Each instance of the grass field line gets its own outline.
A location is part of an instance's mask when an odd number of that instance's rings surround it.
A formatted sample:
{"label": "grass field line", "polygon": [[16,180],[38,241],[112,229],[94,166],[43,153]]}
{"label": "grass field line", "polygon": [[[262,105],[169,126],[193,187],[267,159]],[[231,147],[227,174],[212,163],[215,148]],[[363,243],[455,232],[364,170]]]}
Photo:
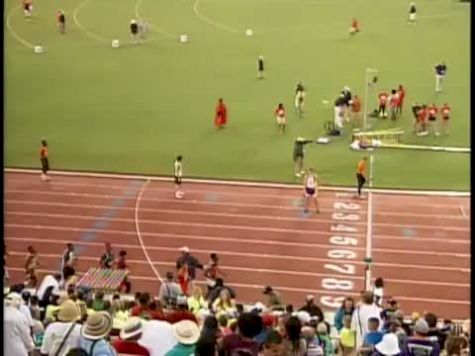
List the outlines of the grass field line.
{"label": "grass field line", "polygon": [[[307,24],[291,26],[293,25],[271,27],[259,29],[259,33],[274,32],[285,30],[286,31],[298,30],[302,30],[310,28],[314,29],[317,25],[325,28],[325,30],[337,28],[341,28],[346,31],[350,24],[349,21],[341,22],[315,24],[309,25]],[[419,21],[426,19],[434,19],[460,16],[460,13],[442,13],[436,15],[418,16]],[[407,23],[407,21],[401,20],[401,17],[393,17],[389,18],[385,18],[384,24],[391,23],[395,24],[398,23]],[[363,32],[364,30],[364,24],[363,26]],[[374,26],[375,22],[372,23]]]}
{"label": "grass field line", "polygon": [[[412,237],[410,238],[398,236],[381,234],[377,234],[374,238],[377,240],[401,240],[407,242],[422,242],[426,243],[431,242],[438,242],[448,244],[454,244],[471,245],[471,240],[455,239],[423,237]],[[69,232],[81,232],[85,229],[77,227],[63,227],[47,225],[6,223],[3,227],[9,228],[58,231]],[[115,235],[123,235],[127,236],[131,235],[135,236],[136,232],[132,231],[108,229],[88,229],[93,232]],[[285,242],[273,240],[261,240],[268,245],[274,245],[297,246],[301,244],[304,245],[315,245],[302,242]],[[328,231],[314,231],[314,235],[328,237],[336,234]],[[357,233],[351,232],[349,233],[345,233],[344,236],[356,238],[363,237],[363,233]],[[143,233],[143,236],[162,236],[162,233],[146,232],[148,233]],[[191,235],[168,233],[166,234],[185,238],[187,238]],[[215,236],[213,237],[220,239],[228,239],[228,237]],[[254,241],[260,241],[259,239],[253,240]],[[208,236],[210,240],[213,238]]]}
{"label": "grass field line", "polygon": [[[293,271],[270,268],[251,268],[239,266],[231,266],[224,265],[220,266],[223,270],[250,273],[256,272],[266,274],[273,274],[297,276],[331,278],[341,278],[341,275],[337,275],[330,273],[311,272],[298,270],[293,270]],[[470,283],[460,283],[442,282],[426,280],[396,279],[389,278],[384,280],[391,283],[406,284],[417,284],[452,287],[465,288],[470,288]],[[61,254],[40,253],[38,254],[39,258],[53,259],[57,260],[61,258]],[[169,267],[173,268],[177,265],[172,262],[153,262],[153,265]],[[9,251],[9,255],[22,257],[22,259],[27,257],[28,253],[20,251],[16,251]],[[85,261],[97,262],[97,257],[79,255],[78,258]],[[134,259],[128,259],[127,262],[140,265],[147,264],[149,263],[147,261]],[[362,280],[365,278],[355,275],[345,275],[345,279],[356,280]]]}
{"label": "grass field line", "polygon": [[[237,230],[263,231],[284,232],[297,232],[311,234],[315,232],[311,230],[303,229],[277,228],[268,226],[251,226],[241,225],[219,224],[196,222],[186,222],[188,226],[205,227],[212,227]],[[399,228],[397,227],[414,229],[444,231],[458,231],[470,233],[470,227],[448,226],[440,226],[417,224],[386,223],[376,222],[374,226]],[[55,214],[43,212],[12,211],[5,212],[5,215],[25,216],[51,218],[64,218],[86,220],[93,219],[93,216],[87,216],[83,214]],[[241,218],[247,219],[250,214],[237,216],[239,214],[215,213],[209,213],[203,212],[199,215],[206,217],[218,216],[216,217]],[[296,219],[297,222],[309,222],[319,224],[327,224],[331,225],[333,223],[330,217],[326,219],[315,218],[306,218]],[[175,226],[182,226],[185,222],[165,221],[158,221],[154,219],[143,220],[141,221],[153,225],[157,225],[161,224]],[[120,218],[100,217],[99,220],[115,222],[130,222],[130,219],[124,218]],[[197,213],[163,209],[162,212],[171,214],[184,215],[184,214],[193,215]],[[365,226],[366,222],[356,222],[352,221],[352,225]],[[278,218],[270,217],[271,220],[279,220]]]}
{"label": "grass field line", "polygon": [[74,8],[73,13],[73,20],[77,27],[87,35],[97,41],[101,43],[108,43],[108,41],[102,37],[88,30],[81,24],[77,18],[78,11],[88,2],[91,0],[83,0],[82,2],[78,4],[78,6]]}
{"label": "grass field line", "polygon": [[[279,291],[286,292],[295,292],[307,294],[320,294],[340,296],[342,292],[338,291],[304,288],[287,287],[278,285],[274,285],[273,288]],[[471,305],[471,301],[423,298],[401,296],[396,297],[399,301],[418,302],[429,302],[439,304]],[[240,288],[257,290],[262,291],[265,285],[238,283],[231,283],[225,283],[232,288]],[[156,278],[139,275],[130,275],[130,280],[139,280],[156,282]],[[39,268],[37,271],[44,274],[51,274],[57,272],[56,270]],[[7,267],[7,271],[24,272],[24,267]],[[357,297],[360,296],[360,292],[345,291],[345,295]],[[195,281],[196,284],[206,286],[206,281]],[[78,276],[81,276],[85,274],[84,272],[77,272]]]}
{"label": "grass field line", "polygon": [[[158,33],[159,33],[168,38],[172,38],[175,39],[179,36],[178,35],[174,35],[164,30],[152,23],[147,20],[147,22],[150,26],[153,29]],[[140,6],[142,2],[142,0],[137,0],[135,4],[134,12],[137,19],[142,20],[144,20],[140,14],[139,11]]]}
{"label": "grass field line", "polygon": [[[311,257],[294,255],[259,253],[243,252],[217,249],[212,250],[219,255],[263,259],[289,260],[294,261],[296,260],[310,262],[341,263],[348,263],[348,259],[341,259],[318,257]],[[375,262],[374,267],[383,267],[416,269],[460,272],[470,274],[470,268],[439,266],[419,264],[387,263],[388,262]],[[105,243],[95,242],[78,241],[73,239],[54,239],[32,238],[24,238],[14,237],[7,234],[6,239],[14,241],[19,241],[45,243],[57,243],[61,244],[72,243],[78,245],[97,247],[103,247]],[[172,247],[152,245],[147,247],[149,250],[178,253],[178,247]],[[131,249],[142,249],[136,244],[124,244],[117,242],[113,244],[118,248]],[[201,253],[208,257],[209,249],[192,248],[193,253]],[[366,264],[358,259],[350,262],[352,264],[362,266]]]}
{"label": "grass field line", "polygon": [[24,46],[30,49],[34,49],[35,46],[17,34],[17,32],[12,28],[10,20],[11,20],[11,16],[13,15],[14,11],[16,11],[22,8],[20,4],[19,6],[14,7],[10,10],[6,19],[6,24],[12,36],[20,43]]}
{"label": "grass field line", "polygon": [[[169,182],[173,182],[175,178],[171,177],[133,174],[107,173],[76,171],[55,170],[47,173],[53,175],[80,177],[119,179],[129,180],[133,179]],[[301,184],[277,183],[250,181],[226,180],[199,178],[186,178],[185,182],[227,186],[243,186],[269,188],[277,188],[294,189],[298,188]],[[375,193],[398,195],[446,196],[451,197],[471,197],[471,191],[414,190],[396,189],[370,189]],[[3,172],[8,173],[40,174],[41,170],[37,169],[23,168],[16,168],[6,167]],[[325,191],[350,192],[355,192],[355,187],[342,187],[322,186],[318,189]]]}
{"label": "grass field line", "polygon": [[[255,208],[273,210],[301,211],[302,207],[287,206],[279,205],[239,203],[227,202],[217,202],[202,200],[182,200],[178,201],[175,199],[146,199],[142,198],[141,202],[146,201],[157,203],[176,203],[181,206],[186,205],[190,205],[195,208],[201,205],[231,207],[231,212],[235,212],[238,208]],[[92,209],[97,209],[106,208],[106,205],[96,204],[83,204],[41,201],[12,199],[4,199],[4,203],[31,205],[74,207]],[[386,211],[377,211],[372,213],[375,215],[405,217],[411,217],[437,219],[444,219],[463,220],[468,219],[467,216],[463,216],[446,214],[433,214],[409,213]],[[71,197],[87,197],[107,199],[120,197],[120,195],[107,195],[87,194],[67,192],[54,192],[35,190],[28,190],[28,194],[35,194]],[[4,193],[24,193],[24,190],[10,190],[6,189]],[[348,209],[340,209],[337,211],[345,213],[354,213],[354,210]],[[334,212],[333,208],[329,209],[321,208],[321,212]],[[157,209],[149,208],[142,208],[143,211],[153,212]],[[118,210],[128,210],[133,209],[128,207],[117,207]],[[359,210],[359,214],[367,212]],[[333,201],[334,199],[329,198],[325,200]],[[460,205],[458,209],[463,209]]]}
{"label": "grass field line", "polygon": [[234,33],[239,33],[239,31],[238,30],[228,26],[221,23],[216,22],[202,14],[198,9],[198,5],[200,0],[195,0],[193,7],[193,11],[196,16],[201,20],[209,24],[210,25],[220,29],[227,32]]}

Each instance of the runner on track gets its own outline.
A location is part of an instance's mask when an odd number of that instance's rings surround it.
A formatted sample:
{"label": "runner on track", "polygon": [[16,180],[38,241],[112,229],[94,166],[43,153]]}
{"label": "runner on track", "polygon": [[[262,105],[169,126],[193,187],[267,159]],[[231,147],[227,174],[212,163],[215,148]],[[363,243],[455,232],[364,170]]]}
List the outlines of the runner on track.
{"label": "runner on track", "polygon": [[178,155],[174,163],[174,170],[175,190],[175,198],[179,199],[183,198],[184,194],[184,192],[180,190],[181,185],[182,181],[182,156]]}
{"label": "runner on track", "polygon": [[366,182],[365,172],[366,170],[366,166],[367,158],[366,155],[363,159],[358,162],[356,175],[357,179],[358,197],[362,198],[361,197],[361,190],[363,186]]}
{"label": "runner on track", "polygon": [[304,212],[307,213],[311,202],[313,201],[316,209],[316,214],[320,213],[318,201],[317,199],[319,182],[318,177],[313,168],[310,168],[304,178],[304,189],[305,197]]}
{"label": "runner on track", "polygon": [[48,149],[46,140],[43,139],[41,142],[40,155],[40,159],[42,167],[41,180],[44,181],[49,181],[50,179],[48,175],[47,174],[50,168],[49,167],[48,153]]}

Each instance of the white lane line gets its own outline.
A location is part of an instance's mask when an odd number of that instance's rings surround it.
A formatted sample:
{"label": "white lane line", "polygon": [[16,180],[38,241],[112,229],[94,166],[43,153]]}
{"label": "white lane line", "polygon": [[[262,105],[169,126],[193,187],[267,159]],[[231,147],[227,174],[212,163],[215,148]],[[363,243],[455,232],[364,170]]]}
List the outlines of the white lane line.
{"label": "white lane line", "polygon": [[149,255],[146,247],[143,242],[142,235],[140,230],[139,215],[139,211],[140,201],[143,194],[146,188],[150,182],[148,179],[143,185],[137,197],[136,201],[134,217],[137,236],[138,240],[139,240],[140,246],[149,265],[160,283],[160,285],[163,284],[163,280],[160,275],[159,271],[155,267]]}
{"label": "white lane line", "polygon": [[210,25],[220,29],[227,32],[234,33],[238,33],[239,31],[233,28],[223,24],[217,22],[203,15],[203,14],[199,12],[198,7],[199,0],[195,0],[193,7],[193,11],[196,16],[201,20],[209,24]]}
{"label": "white lane line", "polygon": [[[255,253],[231,251],[227,250],[215,249],[214,252],[223,255],[245,257],[288,260],[294,261],[299,260],[301,261],[334,263],[340,261],[336,259],[311,257],[292,255]],[[439,266],[405,264],[393,263],[375,262],[373,266],[404,268],[415,269],[413,268],[432,270],[461,272],[466,273],[470,273],[470,268],[466,268]],[[18,241],[32,241],[54,243],[60,243],[64,244],[70,242],[80,245],[102,246],[104,244],[79,241],[74,239],[70,240],[27,238],[12,237],[7,235],[7,240]],[[149,250],[153,250],[177,253],[178,247],[168,247],[151,245],[146,247]],[[202,253],[207,257],[210,251],[198,248],[193,248],[194,253]],[[115,244],[118,246],[131,249],[138,249],[137,245],[123,244]],[[358,265],[364,265],[363,261],[356,260],[351,263]],[[342,262],[349,262],[346,260],[339,260]],[[77,229],[80,231],[84,231],[84,229]]]}
{"label": "white lane line", "polygon": [[108,41],[102,37],[88,30],[81,24],[77,18],[77,14],[80,9],[90,0],[83,0],[73,11],[73,20],[77,27],[86,34],[86,35],[100,43],[107,43],[110,41]]}
{"label": "white lane line", "polygon": [[[293,271],[276,269],[254,268],[250,268],[238,266],[228,266],[224,265],[220,268],[229,271],[247,272],[250,273],[255,272],[267,274],[282,274],[296,276],[336,278],[342,278],[341,274],[334,274],[303,271]],[[465,288],[470,288],[470,283],[452,283],[422,280],[395,279],[389,278],[384,280],[391,283],[410,284],[419,284],[454,287]],[[41,253],[37,255],[42,259],[44,258],[57,260],[61,258],[61,254],[53,254]],[[79,261],[97,261],[97,257],[80,255],[78,257]],[[28,255],[26,252],[10,250],[8,255],[24,257]],[[128,259],[127,261],[131,264],[147,265],[150,262],[142,260]],[[153,262],[153,265],[171,267],[175,267],[175,263],[171,262]],[[363,277],[352,275],[345,275],[346,278],[354,280],[363,280]]]}
{"label": "white lane line", "polygon": [[[167,182],[173,182],[173,177],[160,176],[125,174],[107,173],[68,171],[55,170],[48,173],[52,175],[79,177],[106,178],[112,178],[130,180],[147,180]],[[298,189],[298,184],[270,183],[251,181],[216,180],[210,179],[187,178],[186,181],[192,183],[197,183],[227,186],[245,186],[252,187],[275,188]],[[372,189],[372,193],[377,193],[401,195],[443,196],[458,197],[471,197],[471,191],[442,191],[385,189]],[[42,173],[37,169],[11,168],[4,168],[4,172],[9,173],[36,174]],[[322,186],[318,189],[323,190],[346,192],[354,192],[354,187],[338,187]]]}
{"label": "white lane line", "polygon": [[[439,205],[431,203],[410,204],[411,208],[417,207],[426,208],[439,208],[444,211],[444,214],[432,214],[404,213],[384,210],[381,214],[389,215],[408,216],[419,216],[456,218],[461,219],[459,213],[460,204],[441,204]],[[192,187],[186,191],[190,194],[202,194],[206,196],[220,196],[218,197],[229,196],[259,198],[259,197],[279,200],[286,199],[292,201],[300,199],[298,193],[292,195],[276,194],[254,194],[251,192],[224,192],[209,190],[193,189]],[[120,195],[108,194],[86,193],[82,191],[75,192],[71,191],[51,191],[28,189],[28,193],[44,195],[66,195],[105,198],[116,197]],[[97,188],[103,188],[102,191],[109,189],[123,191],[127,186],[91,184],[69,184],[56,181],[50,185],[56,187],[76,187],[79,189],[86,187]],[[244,202],[220,201],[208,201],[204,200],[198,202],[210,204],[232,204],[246,206],[251,206],[272,208],[272,204],[256,204]],[[332,192],[325,191],[319,199],[323,201],[333,202],[338,198],[339,192],[332,196]],[[168,195],[174,189],[166,188],[153,188],[149,187],[148,192],[165,193]],[[6,187],[5,193],[25,193],[25,189],[15,189]],[[142,201],[160,201],[162,200],[175,201],[177,200],[169,199],[146,198]],[[447,207],[457,209],[457,214],[446,214]],[[179,200],[183,204],[194,202],[194,200]],[[374,203],[382,207],[387,207],[389,203],[379,203]],[[150,196],[156,196],[152,194],[147,194]],[[31,182],[25,182],[26,185]],[[384,197],[385,201],[388,198]],[[295,207],[288,207],[293,209]]]}
{"label": "white lane line", "polygon": [[[192,226],[215,227],[230,229],[237,229],[259,231],[290,232],[295,232],[312,234],[314,231],[310,231],[295,229],[277,228],[261,226],[257,227],[241,225],[221,224],[210,224],[206,223],[181,221],[182,222],[149,220],[143,220],[144,223],[151,224],[185,225]],[[49,218],[64,218],[85,220],[96,219],[96,216],[89,216],[74,214],[54,214],[48,213],[16,211],[4,211],[4,215],[42,217]],[[397,228],[398,227],[412,228],[434,230],[455,231],[470,232],[470,227],[457,227],[426,225],[403,224],[383,223],[374,223],[373,226],[380,226]],[[199,215],[211,217],[214,216],[236,218],[248,218],[243,214],[213,213],[201,212],[198,214],[195,212],[189,212],[164,209],[160,212],[181,215]],[[331,220],[326,219],[310,218],[308,219],[303,218],[298,221],[309,221],[317,223],[331,224]],[[102,220],[122,222],[130,222],[130,219],[125,218],[107,217],[99,217],[98,219]],[[352,222],[353,225],[365,226],[365,222]],[[280,220],[276,217],[270,217],[269,220]]]}
{"label": "white lane line", "polygon": [[[426,302],[446,304],[471,305],[471,301],[467,301],[444,299],[418,298],[403,296],[398,296],[397,300],[403,301]],[[327,295],[330,294],[340,296],[342,292],[338,291],[303,288],[296,288],[281,286],[272,286],[277,290],[285,292],[296,292],[310,294],[323,294]],[[233,283],[231,282],[226,284],[234,288],[240,288],[261,290],[265,287],[262,285],[255,284]],[[139,276],[131,275],[131,280],[140,280],[157,282],[155,277]],[[11,268],[6,268],[10,271],[20,272],[24,273],[24,268],[9,267]],[[46,269],[38,269],[37,271],[41,273],[54,273],[57,271]],[[360,293],[353,292],[349,292],[345,295],[354,296],[360,296]],[[197,281],[196,283],[200,285],[206,285],[206,281]],[[85,272],[78,272],[78,275],[83,275]]]}
{"label": "white lane line", "polygon": [[13,37],[20,43],[24,46],[33,50],[35,46],[31,43],[26,40],[16,33],[16,31],[12,28],[10,20],[12,15],[13,15],[13,12],[19,10],[17,9],[21,9],[21,5],[19,6],[13,7],[9,12],[7,17],[6,20],[6,24],[8,29]]}

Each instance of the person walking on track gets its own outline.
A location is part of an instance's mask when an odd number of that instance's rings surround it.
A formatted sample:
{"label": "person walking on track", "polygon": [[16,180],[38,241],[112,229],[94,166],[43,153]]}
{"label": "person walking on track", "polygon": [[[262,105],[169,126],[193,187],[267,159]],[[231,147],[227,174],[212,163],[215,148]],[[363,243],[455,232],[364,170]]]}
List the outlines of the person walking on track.
{"label": "person walking on track", "polygon": [[184,192],[180,190],[182,179],[182,156],[178,155],[174,163],[174,170],[175,190],[175,198],[179,199],[183,198],[184,194]]}
{"label": "person walking on track", "polygon": [[42,167],[41,180],[44,181],[49,181],[50,179],[48,175],[47,174],[50,168],[49,167],[48,153],[48,149],[46,140],[43,139],[41,142],[40,155],[40,159]]}
{"label": "person walking on track", "polygon": [[363,186],[366,182],[366,177],[365,175],[367,158],[366,155],[363,159],[358,162],[357,169],[356,178],[357,176],[357,181],[358,197],[362,198],[361,197],[361,190]]}
{"label": "person walking on track", "polygon": [[317,198],[318,188],[319,182],[318,177],[313,168],[310,168],[304,178],[304,191],[305,197],[304,212],[307,213],[311,202],[313,201],[316,209],[316,213],[318,214],[320,213],[319,206]]}

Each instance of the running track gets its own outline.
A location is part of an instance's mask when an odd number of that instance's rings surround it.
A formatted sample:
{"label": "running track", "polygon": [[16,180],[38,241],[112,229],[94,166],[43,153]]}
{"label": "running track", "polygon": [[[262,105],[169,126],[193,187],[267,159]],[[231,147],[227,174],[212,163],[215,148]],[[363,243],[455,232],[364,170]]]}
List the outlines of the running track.
{"label": "running track", "polygon": [[[172,183],[152,180],[54,175],[52,182],[42,183],[38,174],[5,173],[5,239],[9,253],[7,264],[12,282],[23,281],[27,245],[34,245],[40,255],[40,275],[58,270],[61,252],[67,242],[74,242],[79,252],[78,271],[83,272],[97,264],[105,242],[110,241],[116,251],[127,249],[134,291],[148,291],[156,294],[159,286],[158,278],[174,268],[174,262],[179,255],[178,248],[185,245],[205,264],[211,251],[220,256],[227,283],[237,291],[239,301],[250,302],[261,300],[263,287],[269,284],[282,293],[285,302],[300,306],[306,294],[312,294],[330,312],[339,304],[339,297],[350,295],[356,298],[364,286],[364,262],[366,243],[368,200],[355,200],[349,192],[320,191],[321,214],[306,216],[301,211],[300,190],[291,188],[234,186],[205,183],[185,183],[186,199],[174,200]],[[470,316],[470,197],[453,197],[373,193],[371,221],[373,229],[372,247],[373,277],[382,276],[386,283],[385,294],[394,296],[407,314],[413,311],[433,311],[441,317],[464,319]],[[198,280],[203,281],[203,275],[198,271]],[[153,270],[147,259],[145,251],[153,265]]]}

